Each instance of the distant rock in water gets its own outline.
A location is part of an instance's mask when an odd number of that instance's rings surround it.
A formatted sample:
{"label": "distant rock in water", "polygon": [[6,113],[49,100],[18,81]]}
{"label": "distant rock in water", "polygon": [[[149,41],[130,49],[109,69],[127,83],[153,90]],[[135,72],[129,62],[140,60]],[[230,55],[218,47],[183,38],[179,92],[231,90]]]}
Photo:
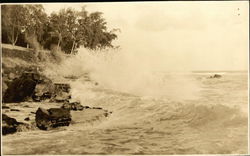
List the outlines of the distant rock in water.
{"label": "distant rock in water", "polygon": [[71,121],[71,117],[70,110],[61,108],[51,108],[47,110],[39,107],[37,111],[36,110],[36,115],[35,120],[38,128],[43,130],[47,130],[51,128],[62,126],[69,126],[69,125]]}
{"label": "distant rock in water", "polygon": [[7,114],[2,114],[2,133],[3,135],[10,134],[14,133],[18,131],[18,127],[21,126],[26,126],[25,124],[21,122],[16,122],[18,121],[14,118],[12,118],[6,115]]}
{"label": "distant rock in water", "polygon": [[211,78],[221,78],[222,76],[218,74],[215,74],[215,75],[208,77]]}

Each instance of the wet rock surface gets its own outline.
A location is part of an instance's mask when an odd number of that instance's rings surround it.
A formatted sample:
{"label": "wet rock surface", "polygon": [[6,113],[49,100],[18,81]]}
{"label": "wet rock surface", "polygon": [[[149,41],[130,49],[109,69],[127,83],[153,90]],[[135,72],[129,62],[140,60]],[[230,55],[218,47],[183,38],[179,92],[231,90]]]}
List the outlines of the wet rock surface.
{"label": "wet rock surface", "polygon": [[[20,76],[16,76],[19,74],[7,73],[2,75],[4,75],[3,80],[3,102],[6,103],[20,102],[29,101],[34,101],[39,102],[43,101],[48,100],[52,102],[64,102],[68,101],[71,97],[70,92],[70,85],[67,83],[60,82],[53,83],[51,79],[48,78],[44,75],[38,72],[39,71],[27,70],[29,71],[24,71]],[[6,69],[5,72],[7,72]]]}
{"label": "wet rock surface", "polygon": [[35,118],[36,124],[38,128],[43,130],[47,130],[51,128],[62,126],[69,126],[71,119],[70,110],[59,108],[52,108],[48,109],[40,108],[40,106],[36,112],[36,116]]}
{"label": "wet rock surface", "polygon": [[[8,109],[2,109],[2,113],[12,118],[11,120],[16,124],[10,124],[10,126],[6,127],[6,123],[2,125],[5,126],[5,130],[9,129],[7,134],[22,131],[28,131],[37,129],[48,130],[52,129],[56,127],[67,126],[73,124],[79,123],[90,124],[94,123],[97,121],[102,120],[109,116],[112,112],[107,110],[96,107],[83,106],[78,102],[73,102],[70,104],[80,107],[78,108],[73,105],[73,109],[77,109],[77,111],[64,108],[62,108],[71,105],[62,105],[61,103],[39,102],[23,102],[19,103],[8,103]],[[10,111],[10,109],[16,109],[21,111]],[[19,125],[18,123],[23,123]]]}

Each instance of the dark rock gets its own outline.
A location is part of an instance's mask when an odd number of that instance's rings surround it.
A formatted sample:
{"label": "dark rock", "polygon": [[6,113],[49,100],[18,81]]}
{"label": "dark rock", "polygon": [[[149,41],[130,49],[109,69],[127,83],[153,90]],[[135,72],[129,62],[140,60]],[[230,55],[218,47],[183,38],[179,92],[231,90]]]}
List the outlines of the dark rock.
{"label": "dark rock", "polygon": [[13,71],[8,75],[12,75],[11,78],[14,78],[13,80],[9,82],[6,79],[5,82],[8,87],[4,93],[3,102],[7,103],[14,102],[22,102],[28,100],[40,101],[46,99],[51,98],[52,92],[54,91],[54,87],[52,81],[43,75],[42,75],[38,73],[38,69],[34,69],[31,67],[27,68],[29,69],[21,70],[16,70],[22,72],[21,76],[17,76],[21,74],[14,74],[15,78],[13,77]]}
{"label": "dark rock", "polygon": [[18,109],[10,109],[10,111],[21,111]]}
{"label": "dark rock", "polygon": [[24,101],[26,97],[32,96],[33,93],[37,82],[33,77],[26,73],[24,73],[21,77],[14,79],[9,85],[3,97],[3,102],[7,103],[16,102],[20,102]]}
{"label": "dark rock", "polygon": [[90,107],[88,106],[83,106],[84,109],[90,109]]}
{"label": "dark rock", "polygon": [[45,92],[44,94],[43,92],[42,99],[48,99],[52,97],[52,93],[48,92]]}
{"label": "dark rock", "polygon": [[211,78],[221,78],[222,76],[218,74],[215,74],[215,75],[208,77]]}
{"label": "dark rock", "polygon": [[92,109],[103,109],[100,107],[92,107]]}
{"label": "dark rock", "polygon": [[10,107],[4,105],[3,104],[2,109],[9,109]]}
{"label": "dark rock", "polygon": [[77,111],[77,110],[81,110],[89,108],[88,106],[83,106],[78,102],[73,102],[71,103],[64,103],[61,108],[72,110]]}
{"label": "dark rock", "polygon": [[2,133],[3,135],[10,134],[17,132],[18,126],[23,124],[25,123],[17,122],[18,121],[14,118],[12,118],[6,115],[7,114],[2,114]]}
{"label": "dark rock", "polygon": [[104,115],[106,117],[108,117],[109,113],[105,112]]}
{"label": "dark rock", "polygon": [[34,112],[29,112],[32,114],[37,114]]}
{"label": "dark rock", "polygon": [[66,109],[58,108],[51,108],[47,110],[39,107],[37,111],[36,110],[36,115],[35,119],[36,121],[37,127],[43,130],[47,130],[51,128],[62,126],[69,126],[71,119],[70,110]]}
{"label": "dark rock", "polygon": [[31,119],[28,117],[27,117],[23,120],[28,121]]}

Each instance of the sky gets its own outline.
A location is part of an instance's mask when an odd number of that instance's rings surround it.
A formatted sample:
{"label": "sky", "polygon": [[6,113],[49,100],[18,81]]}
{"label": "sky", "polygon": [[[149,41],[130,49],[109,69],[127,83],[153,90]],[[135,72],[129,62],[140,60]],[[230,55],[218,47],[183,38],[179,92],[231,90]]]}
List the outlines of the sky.
{"label": "sky", "polygon": [[204,1],[197,2],[193,1],[183,2],[129,2],[81,3],[57,3],[43,4],[45,11],[49,14],[54,11],[69,7],[79,10],[82,6],[87,5],[86,9],[90,12],[99,11],[103,12],[103,16],[106,20],[110,29],[119,27],[121,31],[118,35],[118,39],[113,43],[121,46],[122,50],[132,56],[140,62],[147,62],[154,68],[161,70],[167,69],[188,70],[248,70],[249,35],[249,5],[247,1],[222,1],[216,2]]}

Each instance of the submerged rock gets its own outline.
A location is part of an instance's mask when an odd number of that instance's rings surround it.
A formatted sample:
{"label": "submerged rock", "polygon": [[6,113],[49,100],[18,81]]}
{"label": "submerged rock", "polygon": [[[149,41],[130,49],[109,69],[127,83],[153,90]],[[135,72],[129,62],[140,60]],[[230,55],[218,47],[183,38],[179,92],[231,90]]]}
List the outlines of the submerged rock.
{"label": "submerged rock", "polygon": [[36,124],[38,128],[43,130],[47,130],[51,128],[62,126],[69,126],[71,119],[70,110],[66,109],[58,108],[51,108],[47,110],[39,107],[37,111],[36,112],[36,116],[35,118]]}

